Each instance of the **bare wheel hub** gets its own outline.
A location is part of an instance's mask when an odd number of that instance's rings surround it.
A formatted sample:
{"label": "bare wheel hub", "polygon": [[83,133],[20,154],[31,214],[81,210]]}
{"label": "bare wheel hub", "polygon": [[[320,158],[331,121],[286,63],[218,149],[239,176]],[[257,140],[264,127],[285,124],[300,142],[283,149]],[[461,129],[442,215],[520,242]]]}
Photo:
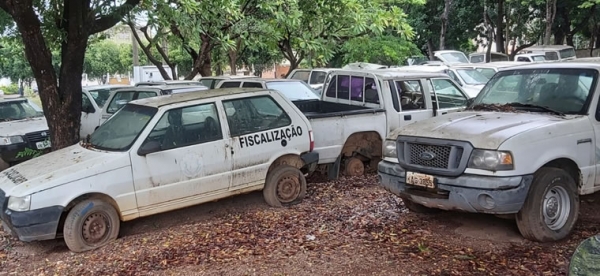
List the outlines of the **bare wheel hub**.
{"label": "bare wheel hub", "polygon": [[364,174],[364,165],[361,160],[356,158],[351,158],[348,162],[346,166],[346,171],[349,176],[360,176]]}
{"label": "bare wheel hub", "polygon": [[101,242],[107,238],[110,231],[110,221],[107,215],[102,213],[93,213],[86,218],[83,224],[82,230],[82,234],[85,242],[91,245]]}
{"label": "bare wheel hub", "polygon": [[294,201],[300,195],[301,189],[300,181],[298,177],[292,174],[290,174],[283,177],[278,181],[277,186],[277,197],[280,202],[284,203],[288,203]]}

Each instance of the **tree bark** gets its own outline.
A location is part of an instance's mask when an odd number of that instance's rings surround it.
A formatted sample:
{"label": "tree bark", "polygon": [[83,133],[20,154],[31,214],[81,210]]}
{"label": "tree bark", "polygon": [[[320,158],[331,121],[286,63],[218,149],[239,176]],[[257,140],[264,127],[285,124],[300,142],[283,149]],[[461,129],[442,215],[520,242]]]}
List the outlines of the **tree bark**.
{"label": "tree bark", "polygon": [[536,42],[535,40],[534,42],[532,42],[521,45],[515,49],[514,50],[509,56],[509,60],[514,60],[515,55],[522,50],[529,47],[533,46]]}
{"label": "tree bark", "polygon": [[546,21],[545,25],[544,42],[545,45],[549,45],[551,43],[552,29],[552,28],[556,14],[556,1],[558,0],[546,0]]}
{"label": "tree bark", "polygon": [[166,71],[163,66],[162,62],[152,55],[151,50],[152,47],[155,42],[153,40],[149,35],[147,31],[147,26],[139,29],[144,35],[146,39],[149,43],[148,45],[144,45],[143,41],[142,41],[137,32],[135,25],[132,21],[128,21],[127,23],[132,31],[134,37],[137,42],[144,53],[152,64],[156,66],[159,72],[164,80],[171,80],[171,78]]}
{"label": "tree bark", "polygon": [[431,38],[430,37],[427,41],[427,46],[428,56],[430,60],[434,60],[434,49],[433,42]]}
{"label": "tree bark", "polygon": [[495,38],[496,46],[496,52],[504,53],[506,52],[504,46],[504,26],[503,22],[504,18],[504,0],[498,0],[497,10],[496,29],[496,34]]}
{"label": "tree bark", "polygon": [[441,22],[440,39],[439,47],[440,51],[445,49],[445,43],[447,32],[448,25],[448,21],[452,0],[444,0],[444,9],[442,14],[440,18]]}

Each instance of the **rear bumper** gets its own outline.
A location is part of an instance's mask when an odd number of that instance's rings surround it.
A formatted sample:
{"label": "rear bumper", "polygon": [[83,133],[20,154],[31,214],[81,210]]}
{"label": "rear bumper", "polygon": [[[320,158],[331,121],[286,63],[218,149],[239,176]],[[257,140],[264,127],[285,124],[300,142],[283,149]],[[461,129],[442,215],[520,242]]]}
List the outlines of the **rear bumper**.
{"label": "rear bumper", "polygon": [[389,192],[427,207],[448,210],[458,210],[476,213],[499,214],[513,214],[519,212],[523,205],[526,198],[533,179],[533,175],[505,177],[495,177],[471,175],[463,175],[454,178],[446,177],[436,177],[437,187],[435,191],[425,190],[412,185],[406,184],[406,171],[398,164],[382,161],[378,166],[379,183]]}
{"label": "rear bumper", "polygon": [[309,174],[310,173],[316,170],[318,161],[319,161],[319,153],[314,151],[310,152],[308,152],[301,154],[301,158],[304,163],[303,169],[305,167]]}

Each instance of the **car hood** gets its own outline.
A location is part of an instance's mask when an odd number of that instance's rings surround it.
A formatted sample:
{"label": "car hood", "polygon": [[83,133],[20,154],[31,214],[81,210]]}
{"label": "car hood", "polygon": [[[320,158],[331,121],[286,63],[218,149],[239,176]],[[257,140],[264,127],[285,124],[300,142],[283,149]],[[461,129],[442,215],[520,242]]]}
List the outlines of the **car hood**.
{"label": "car hood", "polygon": [[41,131],[48,130],[47,122],[45,117],[39,117],[37,118],[33,118],[21,120],[4,122],[0,122],[0,136],[5,136],[24,135],[28,133]]}
{"label": "car hood", "polygon": [[72,146],[45,154],[9,168],[0,173],[0,188],[8,195],[25,195],[37,192],[88,177],[129,165],[128,153],[117,152],[117,153],[100,151],[84,148],[79,143]]}
{"label": "car hood", "polygon": [[395,130],[390,134],[389,138],[392,139],[400,135],[405,136],[413,136],[466,141],[470,142],[475,148],[494,149],[498,149],[501,144],[508,139],[518,134],[542,127],[563,122],[570,118],[581,117],[570,115],[566,117],[561,117],[544,113],[508,113],[494,112],[464,111],[441,116],[417,122]]}

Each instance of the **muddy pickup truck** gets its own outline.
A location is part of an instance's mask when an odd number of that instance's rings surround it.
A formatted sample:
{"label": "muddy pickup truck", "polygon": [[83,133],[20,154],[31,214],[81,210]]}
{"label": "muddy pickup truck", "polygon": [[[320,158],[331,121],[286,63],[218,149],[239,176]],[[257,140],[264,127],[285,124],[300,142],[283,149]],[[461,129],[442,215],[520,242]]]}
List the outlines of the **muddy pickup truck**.
{"label": "muddy pickup truck", "polygon": [[384,159],[378,166],[380,182],[388,191],[401,197],[409,210],[416,212],[427,212],[439,209],[491,214],[515,219],[519,230],[525,238],[536,241],[556,241],[568,236],[577,220],[579,211],[579,196],[600,191],[600,88],[599,84],[600,64],[568,63],[542,63],[502,69],[488,83],[465,111],[425,120],[394,131],[384,143]]}
{"label": "muddy pickup truck", "polygon": [[437,73],[418,73],[398,72],[391,70],[341,70],[330,70],[320,100],[293,101],[309,120],[314,130],[315,140],[315,151],[319,153],[318,171],[328,174],[329,179],[336,179],[342,169],[345,175],[353,176],[362,175],[367,166],[375,169],[382,156],[382,142],[391,130],[435,116],[456,112],[466,107],[468,96],[447,74]]}

